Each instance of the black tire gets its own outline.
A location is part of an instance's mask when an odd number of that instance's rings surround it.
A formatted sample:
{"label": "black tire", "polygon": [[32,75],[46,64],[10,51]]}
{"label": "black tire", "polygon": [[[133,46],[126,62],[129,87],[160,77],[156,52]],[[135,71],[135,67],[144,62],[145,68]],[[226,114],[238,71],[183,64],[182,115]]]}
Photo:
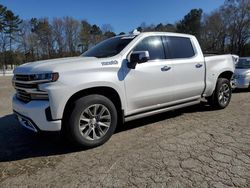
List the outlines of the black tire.
{"label": "black tire", "polygon": [[[231,99],[232,94],[232,90],[231,85],[229,80],[225,78],[218,78],[215,90],[212,96],[207,98],[208,103],[215,109],[222,109],[226,108],[229,104]],[[222,92],[224,88],[228,88],[225,90],[229,89],[227,90],[229,91],[222,94]],[[221,96],[221,94],[224,97],[223,99]],[[225,101],[226,99],[226,103]]]}
{"label": "black tire", "polygon": [[[65,124],[66,128],[67,134],[71,140],[72,141],[78,145],[79,145],[85,148],[89,148],[96,147],[103,144],[108,141],[116,129],[118,116],[117,111],[114,105],[111,100],[110,100],[106,97],[99,95],[93,94],[95,95],[91,95],[85,96],[75,101],[73,106],[74,106],[68,118],[67,119],[67,123]],[[88,125],[84,125],[85,129],[81,131],[79,127],[80,127],[81,122],[80,117],[83,117],[82,114],[90,111],[86,110],[89,109],[93,112],[91,109],[93,105],[95,109],[95,104],[97,106],[96,108],[100,108],[100,106],[107,111],[105,112],[109,115],[105,115],[109,117],[110,117],[109,123],[106,123],[110,125],[109,126],[106,131],[101,138],[101,131],[99,131],[99,134],[100,138],[98,138],[94,139],[94,133],[95,132],[95,137],[97,137],[97,131],[101,128],[97,125],[99,120],[95,120],[95,126],[98,126],[96,129],[92,123],[94,122],[83,122]],[[92,129],[92,135],[93,139],[94,140],[90,140],[91,138],[91,132],[90,132],[88,137],[84,133],[86,128],[87,132],[88,130]],[[89,119],[87,120],[90,120],[90,116]],[[97,116],[96,118],[93,119],[97,119]],[[86,115],[84,117],[88,115],[84,114]],[[94,129],[96,130],[94,131],[93,130]]]}

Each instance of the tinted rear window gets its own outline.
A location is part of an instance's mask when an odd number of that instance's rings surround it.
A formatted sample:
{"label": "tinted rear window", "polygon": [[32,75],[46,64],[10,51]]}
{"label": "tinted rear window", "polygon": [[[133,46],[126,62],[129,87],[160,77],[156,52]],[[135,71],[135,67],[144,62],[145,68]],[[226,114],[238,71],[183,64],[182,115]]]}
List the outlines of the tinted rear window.
{"label": "tinted rear window", "polygon": [[168,49],[170,53],[170,55],[172,59],[181,58],[189,58],[194,56],[195,54],[192,44],[189,38],[181,37],[177,37],[167,36],[165,42],[167,42]]}

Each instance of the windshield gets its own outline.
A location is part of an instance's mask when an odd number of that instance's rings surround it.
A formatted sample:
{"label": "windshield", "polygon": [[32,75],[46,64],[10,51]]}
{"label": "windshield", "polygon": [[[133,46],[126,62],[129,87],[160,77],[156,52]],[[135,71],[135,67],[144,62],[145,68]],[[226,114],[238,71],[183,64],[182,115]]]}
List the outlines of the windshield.
{"label": "windshield", "polygon": [[87,57],[94,57],[99,58],[110,57],[116,55],[122,51],[135,37],[136,36],[130,36],[126,37],[122,36],[120,37],[114,37],[103,41],[98,44],[84,53],[83,52],[82,56]]}
{"label": "windshield", "polygon": [[236,66],[237,69],[250,69],[250,58],[248,59],[239,59],[239,61]]}

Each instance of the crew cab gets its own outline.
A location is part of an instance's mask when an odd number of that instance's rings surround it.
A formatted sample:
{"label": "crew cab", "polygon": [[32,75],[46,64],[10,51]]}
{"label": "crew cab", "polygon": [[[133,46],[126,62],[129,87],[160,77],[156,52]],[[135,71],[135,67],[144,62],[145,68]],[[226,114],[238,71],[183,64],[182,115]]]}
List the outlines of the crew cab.
{"label": "crew cab", "polygon": [[115,131],[116,127],[125,122],[159,113],[200,103],[202,99],[206,99],[211,106],[218,109],[223,109],[229,104],[231,97],[231,86],[230,81],[235,69],[235,63],[239,57],[231,55],[220,55],[204,57],[197,39],[192,35],[162,32],[147,32],[118,36],[103,41],[87,51],[78,57],[64,58],[40,61],[25,64],[18,67],[14,70],[13,85],[16,89],[16,93],[13,98],[13,110],[22,125],[35,132],[44,131],[63,131],[75,142],[84,147],[94,147],[105,143]]}

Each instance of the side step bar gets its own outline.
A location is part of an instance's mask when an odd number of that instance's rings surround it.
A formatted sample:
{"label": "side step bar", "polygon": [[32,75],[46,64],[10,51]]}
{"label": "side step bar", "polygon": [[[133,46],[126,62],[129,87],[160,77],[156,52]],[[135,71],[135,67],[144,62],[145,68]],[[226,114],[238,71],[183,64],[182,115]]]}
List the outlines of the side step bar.
{"label": "side step bar", "polygon": [[200,100],[195,100],[195,101],[184,103],[177,105],[164,108],[158,109],[151,111],[146,112],[138,114],[125,117],[125,122],[131,121],[137,119],[138,119],[149,116],[165,112],[181,108],[194,105],[200,103]]}

